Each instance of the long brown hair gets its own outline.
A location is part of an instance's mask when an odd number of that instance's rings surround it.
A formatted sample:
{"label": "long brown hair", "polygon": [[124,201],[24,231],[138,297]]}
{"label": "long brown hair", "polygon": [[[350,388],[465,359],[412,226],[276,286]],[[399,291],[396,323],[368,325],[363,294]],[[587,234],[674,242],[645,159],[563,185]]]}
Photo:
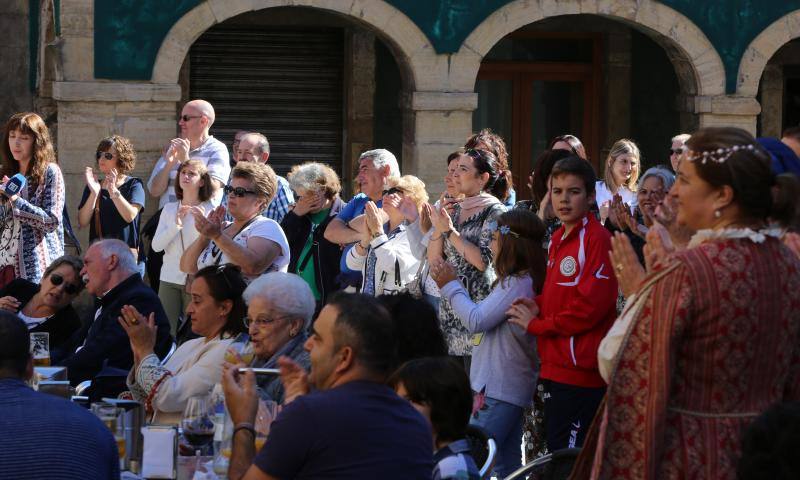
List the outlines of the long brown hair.
{"label": "long brown hair", "polygon": [[9,133],[16,130],[25,135],[30,135],[34,137],[33,154],[29,164],[27,172],[22,172],[32,184],[41,184],[44,180],[45,173],[49,163],[57,163],[55,154],[48,129],[41,117],[37,114],[32,112],[23,112],[12,115],[4,127],[2,151],[3,155],[2,161],[4,174],[10,176],[20,172],[20,164],[14,159],[9,146]]}
{"label": "long brown hair", "polygon": [[546,265],[546,253],[543,247],[543,242],[546,232],[546,227],[540,218],[534,213],[528,210],[520,209],[514,209],[501,214],[496,221],[499,234],[498,252],[494,262],[494,266],[499,282],[510,276],[528,273],[532,278],[535,291],[540,292],[544,280]]}

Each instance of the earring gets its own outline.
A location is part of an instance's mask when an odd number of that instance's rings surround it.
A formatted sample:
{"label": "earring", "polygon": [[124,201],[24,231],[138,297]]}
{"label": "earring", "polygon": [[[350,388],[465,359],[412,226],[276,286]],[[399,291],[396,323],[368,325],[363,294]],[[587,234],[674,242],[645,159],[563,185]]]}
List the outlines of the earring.
{"label": "earring", "polygon": [[293,337],[297,335],[297,331],[295,330],[290,330],[290,336]]}
{"label": "earring", "polygon": [[714,211],[714,217],[716,218],[720,218],[721,216],[721,211],[718,209]]}

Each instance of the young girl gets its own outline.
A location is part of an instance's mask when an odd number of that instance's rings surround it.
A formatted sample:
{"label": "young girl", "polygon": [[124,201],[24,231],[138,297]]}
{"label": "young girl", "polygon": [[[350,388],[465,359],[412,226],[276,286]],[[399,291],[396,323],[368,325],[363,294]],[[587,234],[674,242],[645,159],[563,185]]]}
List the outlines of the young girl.
{"label": "young girl", "polygon": [[635,143],[627,139],[621,139],[614,143],[607,158],[604,179],[596,183],[596,202],[600,211],[600,220],[604,223],[609,214],[609,209],[615,195],[619,195],[623,203],[632,208],[637,205],[636,191],[640,165],[640,151]]}
{"label": "young girl", "polygon": [[490,294],[477,304],[473,302],[463,285],[457,278],[455,269],[443,260],[431,266],[431,274],[439,286],[443,297],[447,299],[458,317],[471,334],[477,334],[470,371],[470,378],[475,397],[475,410],[471,422],[487,430],[498,443],[498,459],[494,470],[503,478],[520,466],[520,450],[523,410],[530,405],[538,372],[538,363],[533,336],[510,326],[506,320],[506,311],[518,296],[529,297],[539,289],[544,279],[545,267],[545,253],[542,247],[542,240],[545,234],[545,226],[535,213],[527,210],[512,210],[499,216],[492,226],[491,250],[497,277]]}
{"label": "young girl", "polygon": [[145,205],[145,193],[143,183],[137,178],[127,176],[135,168],[136,154],[131,143],[127,138],[117,135],[113,135],[102,140],[97,147],[96,158],[98,169],[104,176],[101,183],[90,166],[85,168],[86,185],[79,206],[79,228],[90,227],[89,240],[115,238],[127,243],[134,255],[141,261],[139,253],[140,241],[140,214]]}
{"label": "young girl", "polygon": [[61,226],[65,197],[64,180],[56,159],[47,126],[37,114],[28,112],[14,114],[6,124],[4,131],[2,170],[3,176],[11,177],[19,172],[26,177],[26,184],[17,195],[12,195],[4,204],[2,220],[4,228],[0,244],[0,265],[5,275],[0,281],[21,278],[39,284],[45,270],[51,262],[64,254],[64,238]]}
{"label": "young girl", "polygon": [[162,210],[157,229],[152,239],[152,249],[157,252],[164,251],[163,264],[161,271],[158,294],[170,322],[171,332],[174,338],[177,332],[179,318],[187,306],[190,298],[186,288],[187,275],[179,269],[181,255],[200,235],[194,227],[194,217],[190,212],[199,210],[205,217],[213,208],[211,201],[213,188],[207,168],[201,160],[190,160],[182,163],[178,170],[175,191],[178,201],[167,203]]}

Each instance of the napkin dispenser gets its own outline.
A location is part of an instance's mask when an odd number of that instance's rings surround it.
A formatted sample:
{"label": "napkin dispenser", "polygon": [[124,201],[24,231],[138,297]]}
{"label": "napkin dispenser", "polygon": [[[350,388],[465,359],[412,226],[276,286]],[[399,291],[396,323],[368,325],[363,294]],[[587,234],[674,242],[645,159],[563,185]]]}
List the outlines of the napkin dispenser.
{"label": "napkin dispenser", "polygon": [[144,447],[143,452],[141,477],[149,479],[177,479],[177,474],[176,461],[178,445],[178,431],[175,426],[163,425],[149,425],[141,428],[141,432],[144,438]]}

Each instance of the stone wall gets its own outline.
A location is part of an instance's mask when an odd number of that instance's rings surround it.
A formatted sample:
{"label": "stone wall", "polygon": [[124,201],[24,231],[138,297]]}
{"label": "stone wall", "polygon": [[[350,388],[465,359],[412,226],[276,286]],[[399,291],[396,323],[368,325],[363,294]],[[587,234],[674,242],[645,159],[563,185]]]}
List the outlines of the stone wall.
{"label": "stone wall", "polygon": [[28,0],[5,0],[0,15],[0,29],[3,33],[3,40],[0,44],[0,71],[4,72],[0,85],[3,93],[0,97],[0,118],[3,124],[13,113],[33,110],[33,95],[29,83],[29,4]]}

